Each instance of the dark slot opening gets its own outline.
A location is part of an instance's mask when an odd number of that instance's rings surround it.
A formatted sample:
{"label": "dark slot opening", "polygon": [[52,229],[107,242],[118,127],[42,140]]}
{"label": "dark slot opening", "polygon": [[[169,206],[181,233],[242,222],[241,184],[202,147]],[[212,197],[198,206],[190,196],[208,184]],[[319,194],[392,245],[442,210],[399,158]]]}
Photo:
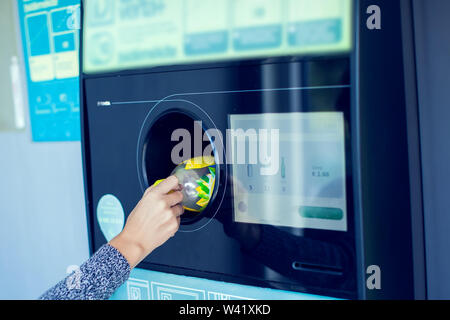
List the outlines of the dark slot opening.
{"label": "dark slot opening", "polygon": [[[202,156],[202,153],[196,154],[194,148],[194,131],[195,119],[181,112],[170,112],[160,117],[153,125],[150,129],[147,138],[144,148],[144,172],[148,186],[152,185],[157,180],[166,178],[179,163],[173,163],[171,156],[172,148],[181,142],[177,141],[171,141],[172,132],[178,129],[185,129],[190,133],[191,139],[191,147],[190,154],[181,154],[183,161],[193,157]],[[189,224],[198,221],[205,213],[194,213],[185,211],[181,220],[181,224]],[[201,153],[212,142],[203,140],[202,144]],[[202,127],[202,136],[205,133]]]}

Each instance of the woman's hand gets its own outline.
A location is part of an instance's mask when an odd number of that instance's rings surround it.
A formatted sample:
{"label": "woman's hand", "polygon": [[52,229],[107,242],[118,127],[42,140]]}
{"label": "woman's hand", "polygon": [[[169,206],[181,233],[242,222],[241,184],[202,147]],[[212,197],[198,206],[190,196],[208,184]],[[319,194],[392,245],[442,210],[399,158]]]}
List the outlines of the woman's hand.
{"label": "woman's hand", "polygon": [[159,184],[148,188],[139,202],[129,216],[122,232],[110,241],[110,245],[119,250],[128,261],[132,269],[155,249],[164,243],[177,232],[180,224],[180,216],[184,211],[180,203],[183,198],[178,180],[175,176],[170,176]]}

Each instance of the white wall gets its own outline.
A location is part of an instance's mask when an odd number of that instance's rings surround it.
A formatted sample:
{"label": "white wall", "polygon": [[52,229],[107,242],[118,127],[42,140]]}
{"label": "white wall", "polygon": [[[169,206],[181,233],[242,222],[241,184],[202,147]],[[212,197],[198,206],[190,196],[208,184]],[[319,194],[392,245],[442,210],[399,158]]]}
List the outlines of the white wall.
{"label": "white wall", "polygon": [[66,268],[72,264],[81,264],[88,256],[88,242],[84,200],[80,142],[62,143],[32,143],[28,125],[27,133],[0,133],[0,299],[35,299],[47,288],[65,276]]}

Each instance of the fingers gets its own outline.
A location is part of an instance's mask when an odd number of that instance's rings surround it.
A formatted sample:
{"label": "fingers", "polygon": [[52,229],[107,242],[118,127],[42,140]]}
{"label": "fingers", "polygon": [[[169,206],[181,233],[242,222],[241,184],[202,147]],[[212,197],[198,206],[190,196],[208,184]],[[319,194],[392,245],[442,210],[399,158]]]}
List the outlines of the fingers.
{"label": "fingers", "polygon": [[184,212],[184,208],[180,205],[176,205],[171,208],[173,213],[177,218],[181,216]]}
{"label": "fingers", "polygon": [[144,195],[144,196],[148,195],[151,191],[152,189],[153,191],[154,186],[153,185],[149,187],[145,190]]}
{"label": "fingers", "polygon": [[181,221],[181,219],[180,215],[184,212],[184,210],[181,205],[178,205],[172,208],[172,209],[176,218],[176,224],[171,227],[172,228],[171,235],[170,237],[174,237],[177,232],[179,229]]}
{"label": "fingers", "polygon": [[174,206],[178,204],[183,200],[183,196],[182,192],[178,191],[175,191],[164,196],[167,203],[170,207]]}
{"label": "fingers", "polygon": [[155,192],[162,194],[166,194],[173,190],[178,190],[179,188],[178,178],[172,175],[167,178],[156,186],[155,186],[151,189]]}
{"label": "fingers", "polygon": [[176,231],[173,233],[172,237],[175,236],[179,229],[181,221],[181,217],[180,219],[179,215],[176,219],[177,223],[176,227]]}

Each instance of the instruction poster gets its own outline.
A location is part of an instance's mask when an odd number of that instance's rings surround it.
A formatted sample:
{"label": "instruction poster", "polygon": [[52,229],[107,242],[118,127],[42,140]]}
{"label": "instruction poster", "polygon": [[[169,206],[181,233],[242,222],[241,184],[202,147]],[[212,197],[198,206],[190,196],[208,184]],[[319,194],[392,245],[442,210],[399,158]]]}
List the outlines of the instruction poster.
{"label": "instruction poster", "polygon": [[18,0],[18,9],[26,73],[32,137],[33,141],[39,142],[48,141],[75,141],[80,140],[79,90],[78,76],[79,72],[79,58],[78,60],[80,0]]}

